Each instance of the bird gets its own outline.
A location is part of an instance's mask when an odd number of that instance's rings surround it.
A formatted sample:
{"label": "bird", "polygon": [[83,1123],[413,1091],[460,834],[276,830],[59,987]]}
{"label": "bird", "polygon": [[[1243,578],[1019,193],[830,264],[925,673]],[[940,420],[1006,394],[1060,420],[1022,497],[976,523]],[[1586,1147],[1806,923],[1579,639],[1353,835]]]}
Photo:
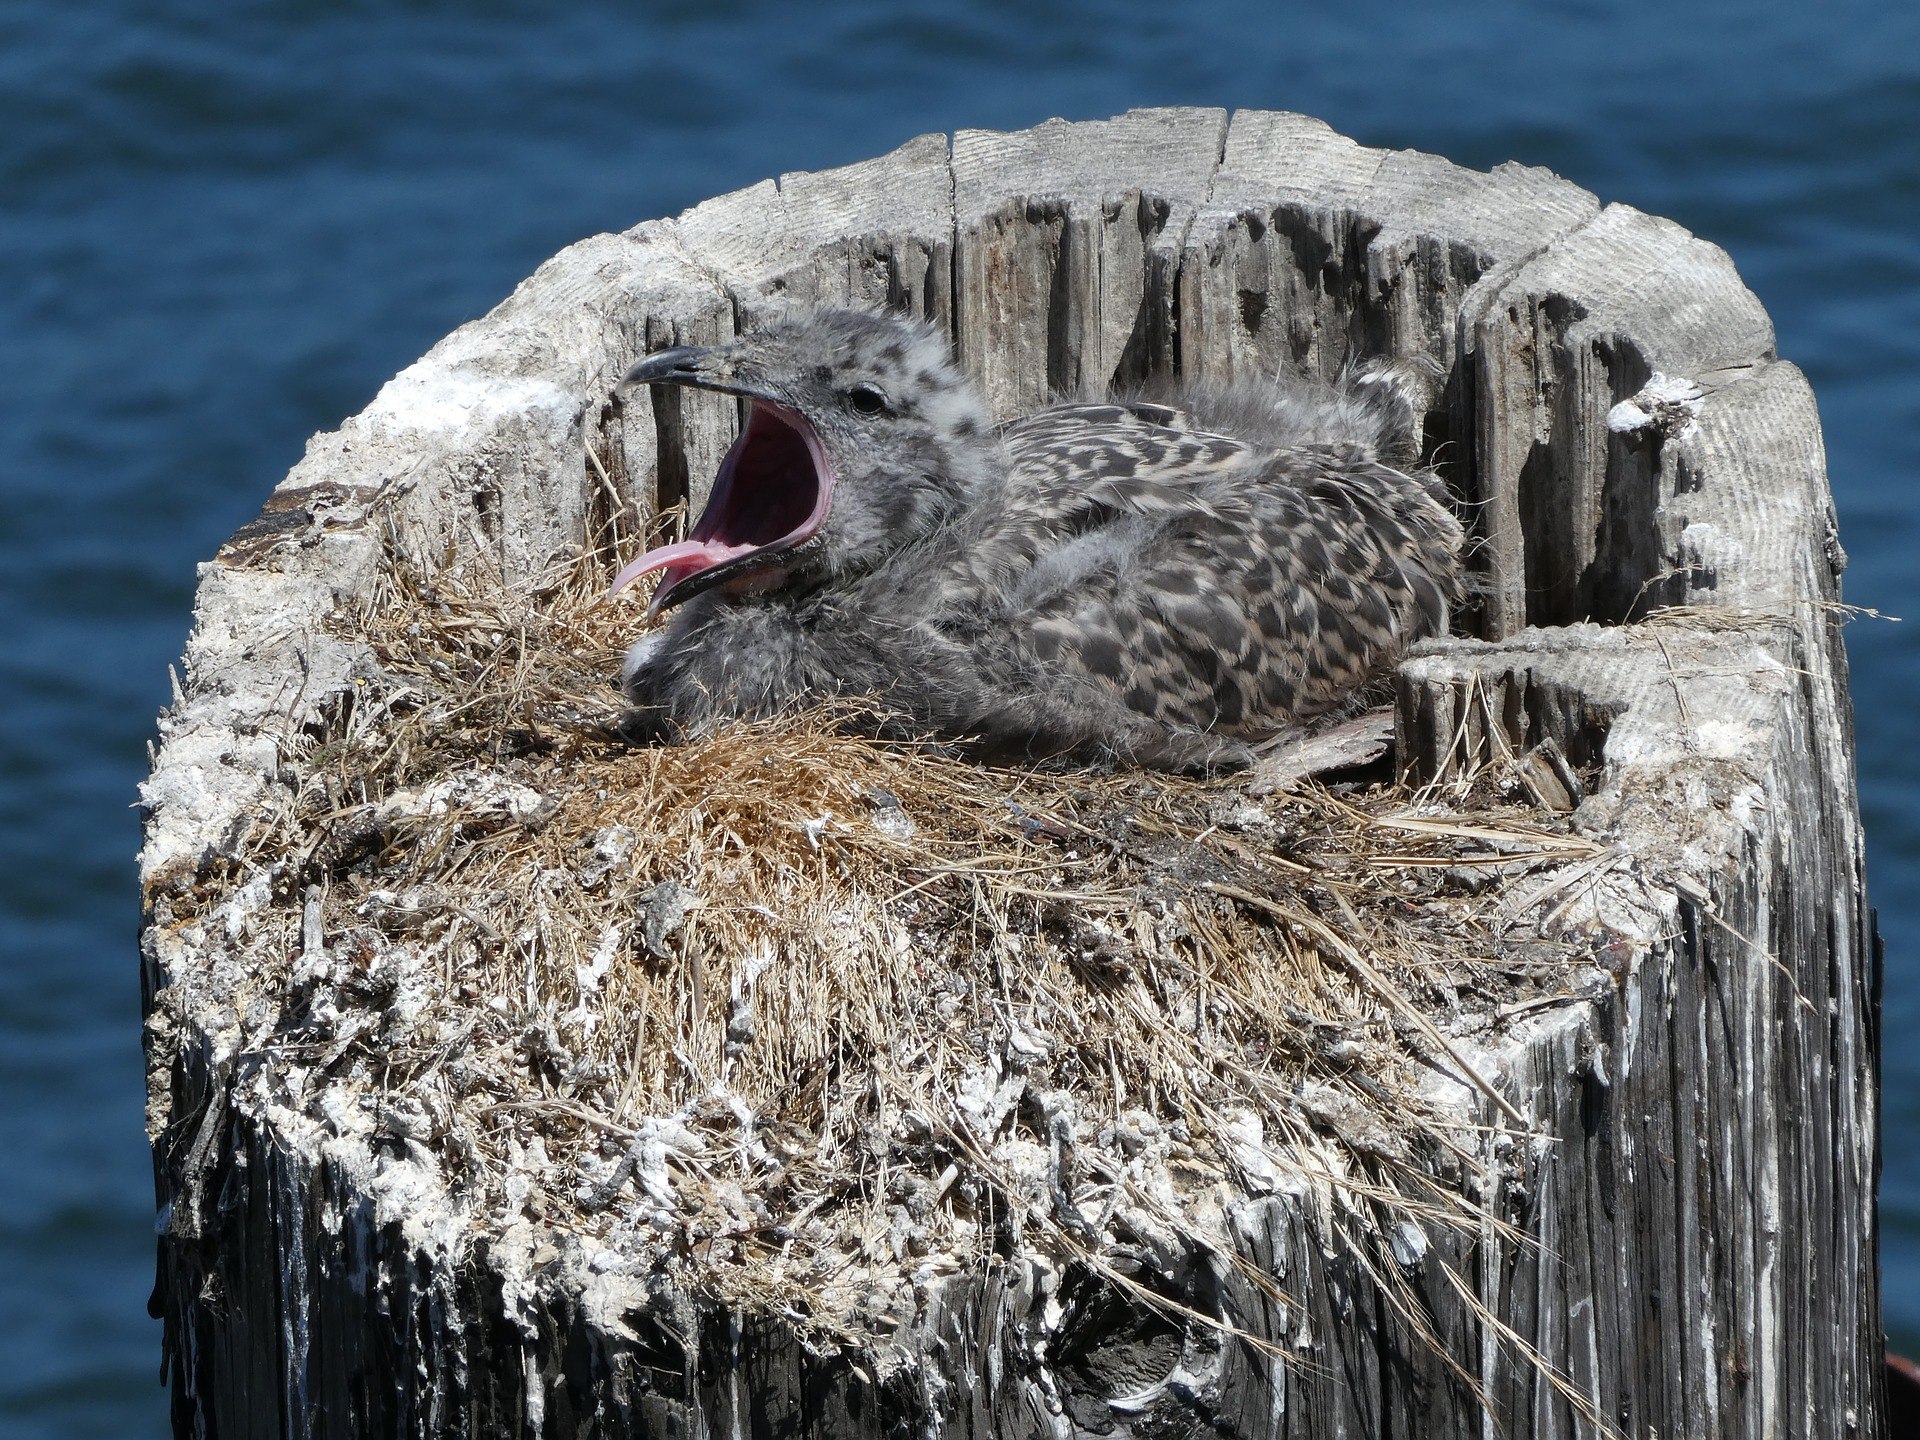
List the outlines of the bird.
{"label": "bird", "polygon": [[999,424],[935,328],[896,316],[838,307],[787,313],[723,346],[669,348],[639,359],[619,387],[680,386],[731,394],[745,402],[744,420],[688,538],[647,551],[617,573],[610,594],[658,571],[649,618],[672,612],[668,624],[634,644],[622,673],[632,739],[668,743],[838,696],[868,701],[877,725],[1033,756],[1078,756],[1200,774],[1250,766],[1264,740],[1340,712],[1420,639],[1445,633],[1462,589],[1462,530],[1436,474],[1419,465],[1417,382],[1403,365],[1352,368],[1335,384],[1288,378],[1255,383],[1191,384],[1059,402]]}

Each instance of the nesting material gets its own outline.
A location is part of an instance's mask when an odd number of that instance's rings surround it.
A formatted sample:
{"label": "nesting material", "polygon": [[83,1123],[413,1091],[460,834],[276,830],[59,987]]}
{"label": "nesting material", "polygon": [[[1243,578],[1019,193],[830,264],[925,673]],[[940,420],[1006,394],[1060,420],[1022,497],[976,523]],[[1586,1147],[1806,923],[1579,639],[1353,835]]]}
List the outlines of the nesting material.
{"label": "nesting material", "polygon": [[1210,1245],[1224,1206],[1254,1194],[1307,1190],[1389,1280],[1443,1230],[1486,1226],[1472,1183],[1485,1145],[1468,1117],[1508,1108],[1485,1056],[1506,1025],[1571,998],[1598,973],[1585,945],[1540,938],[1562,876],[1598,855],[1515,765],[1429,795],[1382,782],[1251,796],[1242,782],[1063,767],[985,766],[944,748],[860,739],[831,711],[738,726],[680,748],[632,749],[616,737],[615,673],[641,607],[601,600],[606,565],[583,562],[536,594],[508,594],[477,568],[394,568],[376,594],[336,623],[369,657],[324,731],[282,762],[288,803],[258,820],[225,877],[171,901],[174,925],[245,923],[255,966],[253,1046],[267,1057],[286,1106],[401,1146],[481,1232],[523,1223],[572,1233],[687,1292],[773,1311],[828,1338],[875,1337],[911,1315],[917,1288],[998,1253],[1081,1261],[1125,1288],[1149,1258]]}

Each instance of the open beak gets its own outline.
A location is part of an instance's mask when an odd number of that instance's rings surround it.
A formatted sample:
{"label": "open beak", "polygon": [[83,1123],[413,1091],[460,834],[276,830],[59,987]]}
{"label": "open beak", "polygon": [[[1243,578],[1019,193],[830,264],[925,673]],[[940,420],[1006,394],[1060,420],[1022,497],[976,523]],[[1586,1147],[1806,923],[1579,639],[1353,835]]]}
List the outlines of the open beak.
{"label": "open beak", "polygon": [[780,559],[813,538],[824,524],[834,488],[834,473],[813,427],[758,380],[750,359],[738,345],[718,348],[676,347],[644,358],[623,378],[621,389],[662,383],[739,395],[749,403],[746,423],[721,463],[705,509],[685,540],[651,550],[622,569],[612,582],[610,597],[644,574],[663,571],[648,612],[650,618],[717,584],[748,581],[780,566]]}

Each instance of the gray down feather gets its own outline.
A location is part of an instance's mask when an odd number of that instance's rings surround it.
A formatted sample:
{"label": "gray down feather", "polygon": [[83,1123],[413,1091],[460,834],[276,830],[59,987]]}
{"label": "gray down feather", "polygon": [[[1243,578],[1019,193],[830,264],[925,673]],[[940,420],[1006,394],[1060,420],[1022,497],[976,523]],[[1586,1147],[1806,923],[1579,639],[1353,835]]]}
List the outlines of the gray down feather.
{"label": "gray down feather", "polygon": [[[894,729],[960,737],[1031,755],[1075,753],[1185,770],[1243,766],[1260,738],[1339,709],[1421,638],[1444,633],[1461,585],[1462,531],[1435,476],[1418,466],[1419,373],[1402,367],[1358,371],[1339,384],[1194,385],[1116,399],[1058,404],[997,427],[935,332],[894,318],[829,309],[785,321],[722,349],[649,357],[632,379],[729,390],[808,430],[835,477],[819,529],[715,566],[725,583],[671,575],[661,592],[695,591],[631,651],[624,679],[636,735],[669,741],[733,717],[770,715],[824,696],[872,697]],[[807,487],[804,471],[777,468],[758,437],[733,461],[736,527],[785,525],[812,497],[758,497],[750,487]],[[717,492],[701,531],[730,539]]]}

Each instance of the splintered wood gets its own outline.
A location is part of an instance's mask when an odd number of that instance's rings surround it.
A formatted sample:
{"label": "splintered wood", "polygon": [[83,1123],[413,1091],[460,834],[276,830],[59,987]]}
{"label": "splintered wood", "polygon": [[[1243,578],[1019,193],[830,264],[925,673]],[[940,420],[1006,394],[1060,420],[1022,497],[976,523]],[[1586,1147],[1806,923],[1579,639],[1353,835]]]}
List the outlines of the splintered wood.
{"label": "splintered wood", "polygon": [[[1812,393],[1723,253],[1674,226],[1520,165],[1475,174],[1431,156],[1367,149],[1300,115],[1161,109],[1016,133],[931,136],[844,171],[788,176],[562,252],[490,314],[452,334],[307,455],[201,576],[194,632],[147,786],[142,950],[166,1361],[178,1423],[198,1433],[354,1436],[689,1434],[1406,1437],[1875,1434],[1880,1423],[1873,972],[1846,696],[1838,545]],[[740,419],[728,396],[614,394],[640,353],[729,339],[765,307],[880,305],[938,325],[997,411],[1152,376],[1319,375],[1385,356],[1432,370],[1427,448],[1473,534],[1474,583],[1451,638],[1419,647],[1393,678],[1391,757],[1377,717],[1244,781],[978,763],[938,745],[865,741],[828,710],[644,751],[618,741],[613,677],[639,608],[597,599],[615,569],[699,503]]]}

